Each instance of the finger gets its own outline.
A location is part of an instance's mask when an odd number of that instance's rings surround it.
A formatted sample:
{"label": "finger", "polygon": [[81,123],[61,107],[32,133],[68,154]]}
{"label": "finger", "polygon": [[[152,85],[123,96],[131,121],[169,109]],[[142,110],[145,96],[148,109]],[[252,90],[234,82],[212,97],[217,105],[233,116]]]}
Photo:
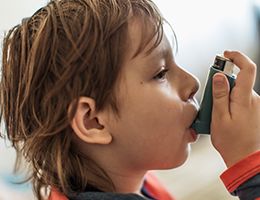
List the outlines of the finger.
{"label": "finger", "polygon": [[240,71],[237,76],[236,83],[236,87],[239,88],[240,91],[243,92],[243,95],[247,94],[251,94],[253,88],[255,83],[256,75],[256,64],[249,58],[245,55],[240,52],[236,51],[225,51],[224,54],[224,56],[232,60],[234,64],[240,68]]}
{"label": "finger", "polygon": [[221,73],[216,73],[213,77],[212,86],[213,84],[213,114],[214,116],[218,116],[220,118],[229,115],[229,93],[230,87],[227,79],[225,75]]}

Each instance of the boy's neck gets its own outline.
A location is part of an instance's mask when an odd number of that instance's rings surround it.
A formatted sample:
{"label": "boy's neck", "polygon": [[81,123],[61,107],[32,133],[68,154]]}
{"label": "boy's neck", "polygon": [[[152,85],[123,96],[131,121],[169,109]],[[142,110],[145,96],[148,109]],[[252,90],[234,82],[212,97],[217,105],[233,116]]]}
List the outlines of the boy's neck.
{"label": "boy's neck", "polygon": [[147,171],[133,166],[136,166],[132,163],[126,162],[126,157],[121,158],[117,153],[121,148],[115,148],[103,146],[88,146],[88,148],[83,144],[81,148],[86,152],[89,157],[93,159],[98,166],[100,166],[112,181],[115,188],[115,192],[120,193],[133,193],[141,195],[141,189],[143,184],[145,173],[146,175]]}
{"label": "boy's neck", "polygon": [[107,172],[109,176],[112,180],[113,182],[117,193],[135,193],[139,195],[141,195],[141,190],[146,172],[146,171],[141,172],[137,173],[123,173],[112,171],[107,171]]}

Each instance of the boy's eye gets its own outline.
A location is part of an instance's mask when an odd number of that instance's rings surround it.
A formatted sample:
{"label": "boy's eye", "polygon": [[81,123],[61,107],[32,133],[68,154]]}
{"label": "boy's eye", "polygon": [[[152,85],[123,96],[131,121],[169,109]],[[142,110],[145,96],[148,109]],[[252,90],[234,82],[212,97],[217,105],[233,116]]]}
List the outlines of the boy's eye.
{"label": "boy's eye", "polygon": [[153,79],[158,80],[164,80],[166,77],[167,73],[169,70],[170,69],[163,68],[158,74],[153,77]]}

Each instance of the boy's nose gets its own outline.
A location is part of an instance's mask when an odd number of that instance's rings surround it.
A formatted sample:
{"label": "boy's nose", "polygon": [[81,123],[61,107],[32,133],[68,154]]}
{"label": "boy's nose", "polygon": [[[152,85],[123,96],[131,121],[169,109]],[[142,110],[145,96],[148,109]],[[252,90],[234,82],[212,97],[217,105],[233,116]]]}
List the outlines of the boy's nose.
{"label": "boy's nose", "polygon": [[193,97],[197,92],[200,86],[200,84],[199,80],[195,76],[181,68],[180,69],[180,79],[179,77],[180,85],[180,91],[181,97],[183,101],[186,101]]}

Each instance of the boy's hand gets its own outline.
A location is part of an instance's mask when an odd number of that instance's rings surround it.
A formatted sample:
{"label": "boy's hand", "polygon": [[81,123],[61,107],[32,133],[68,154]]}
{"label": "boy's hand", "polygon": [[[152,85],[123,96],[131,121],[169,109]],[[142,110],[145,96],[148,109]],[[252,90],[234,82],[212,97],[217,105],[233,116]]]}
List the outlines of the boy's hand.
{"label": "boy's hand", "polygon": [[260,96],[253,91],[256,75],[256,65],[247,57],[240,52],[232,51],[225,51],[224,56],[232,60],[240,69],[240,71],[237,77],[235,86],[229,94],[230,89],[227,78],[222,73],[217,73],[213,78],[213,104],[211,130],[211,139],[214,146],[220,154],[228,167],[229,167],[250,154],[255,152],[260,149]]}

